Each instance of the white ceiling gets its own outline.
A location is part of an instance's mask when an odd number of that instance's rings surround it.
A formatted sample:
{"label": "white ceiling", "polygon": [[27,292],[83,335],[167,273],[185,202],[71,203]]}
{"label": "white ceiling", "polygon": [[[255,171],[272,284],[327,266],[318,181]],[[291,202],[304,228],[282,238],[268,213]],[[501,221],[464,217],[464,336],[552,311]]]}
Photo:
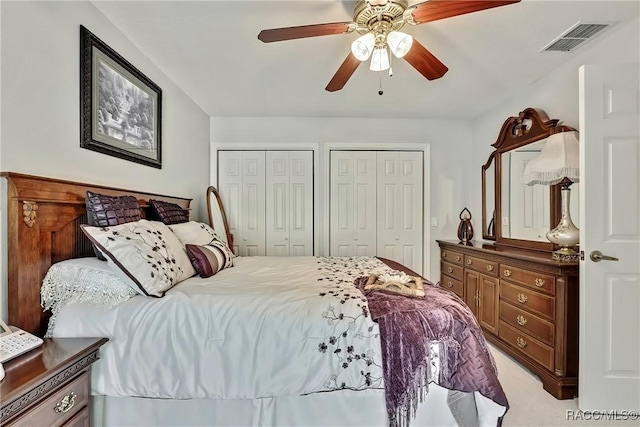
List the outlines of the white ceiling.
{"label": "white ceiling", "polygon": [[[329,93],[324,88],[347,55],[357,33],[302,39],[264,44],[257,39],[258,32],[263,29],[351,20],[354,3],[336,0],[309,1],[93,1],[95,6],[205,111],[212,117],[236,116],[343,117],[472,118],[500,100],[506,93],[535,81],[638,17],[640,1],[551,1],[531,0],[425,24],[403,28],[450,68],[442,79],[428,81],[403,60],[393,62],[394,77],[370,71],[367,64],[362,64],[341,91]],[[588,22],[616,22],[615,26],[570,53],[554,52],[537,53],[547,44],[579,21]],[[378,96],[381,75],[384,95]]]}

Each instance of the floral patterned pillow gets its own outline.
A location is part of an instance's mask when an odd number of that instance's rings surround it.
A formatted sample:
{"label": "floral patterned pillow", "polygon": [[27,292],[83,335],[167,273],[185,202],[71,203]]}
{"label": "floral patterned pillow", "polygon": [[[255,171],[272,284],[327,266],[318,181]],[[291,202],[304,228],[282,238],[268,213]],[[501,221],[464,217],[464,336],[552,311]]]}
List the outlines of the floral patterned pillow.
{"label": "floral patterned pillow", "polygon": [[82,230],[97,247],[103,253],[128,277],[133,281],[139,293],[150,296],[162,297],[167,290],[184,280],[196,274],[182,244],[165,224],[159,222],[144,220],[122,224],[110,227],[95,227],[82,225]]}

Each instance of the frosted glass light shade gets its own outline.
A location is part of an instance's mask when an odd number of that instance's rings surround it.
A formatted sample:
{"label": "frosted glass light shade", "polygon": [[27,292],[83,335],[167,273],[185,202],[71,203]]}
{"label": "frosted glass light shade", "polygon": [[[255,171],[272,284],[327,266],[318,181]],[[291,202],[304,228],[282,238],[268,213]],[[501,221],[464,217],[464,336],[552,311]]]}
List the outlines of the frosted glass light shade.
{"label": "frosted glass light shade", "polygon": [[351,50],[354,56],[360,61],[366,61],[372,54],[375,42],[375,36],[371,33],[367,33],[354,41],[351,45]]}
{"label": "frosted glass light shade", "polygon": [[389,61],[389,57],[386,48],[376,48],[373,52],[370,65],[370,70],[375,71],[383,71],[389,69],[390,66]]}
{"label": "frosted glass light shade", "polygon": [[573,182],[578,182],[579,178],[579,143],[576,131],[553,133],[548,139],[543,149],[537,157],[527,163],[523,175],[523,183],[527,185],[541,184],[546,185],[552,185],[560,183],[565,177],[570,179]]}
{"label": "frosted glass light shade", "polygon": [[401,32],[395,31],[391,31],[387,36],[387,43],[389,46],[392,53],[398,58],[402,58],[407,54],[411,47],[413,42],[413,38],[409,35]]}

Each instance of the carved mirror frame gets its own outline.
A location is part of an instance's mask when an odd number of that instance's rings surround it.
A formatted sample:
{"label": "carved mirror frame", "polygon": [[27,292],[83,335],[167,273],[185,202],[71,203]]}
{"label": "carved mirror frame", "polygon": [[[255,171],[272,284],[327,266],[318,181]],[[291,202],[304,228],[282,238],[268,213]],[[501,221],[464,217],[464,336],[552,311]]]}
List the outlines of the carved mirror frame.
{"label": "carved mirror frame", "polygon": [[[550,119],[543,110],[532,108],[526,108],[517,116],[509,117],[504,123],[496,141],[492,146],[496,149],[491,154],[488,161],[483,167],[483,235],[487,230],[488,222],[486,217],[485,182],[485,170],[490,167],[492,158],[495,162],[494,194],[495,218],[494,216],[496,245],[549,252],[554,250],[554,245],[550,242],[516,239],[502,236],[502,155],[513,150],[544,139],[555,133],[567,131],[575,131],[575,129],[564,125],[560,125],[558,119]],[[552,185],[549,192],[550,222],[552,228],[559,222],[561,214],[561,208],[560,185]]]}
{"label": "carved mirror frame", "polygon": [[[496,211],[495,198],[495,187],[497,184],[495,180],[496,174],[495,159],[496,155],[496,151],[493,151],[486,162],[482,167],[482,178],[481,182],[482,188],[482,238],[485,240],[496,240],[495,227],[495,215]],[[493,206],[492,213],[490,218],[487,217],[487,206],[489,202],[487,191],[487,176],[493,170],[493,181],[494,185],[493,198],[490,202]],[[491,228],[493,232],[488,231]],[[492,170],[490,168],[493,166]]]}

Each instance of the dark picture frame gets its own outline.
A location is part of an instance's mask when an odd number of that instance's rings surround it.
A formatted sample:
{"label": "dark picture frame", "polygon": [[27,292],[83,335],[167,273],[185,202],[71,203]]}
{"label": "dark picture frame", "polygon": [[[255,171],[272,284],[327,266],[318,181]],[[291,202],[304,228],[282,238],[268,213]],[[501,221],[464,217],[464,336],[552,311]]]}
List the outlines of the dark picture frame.
{"label": "dark picture frame", "polygon": [[162,90],[153,82],[135,67],[83,26],[80,26],[80,62],[81,132],[80,147],[161,169],[161,130]]}

